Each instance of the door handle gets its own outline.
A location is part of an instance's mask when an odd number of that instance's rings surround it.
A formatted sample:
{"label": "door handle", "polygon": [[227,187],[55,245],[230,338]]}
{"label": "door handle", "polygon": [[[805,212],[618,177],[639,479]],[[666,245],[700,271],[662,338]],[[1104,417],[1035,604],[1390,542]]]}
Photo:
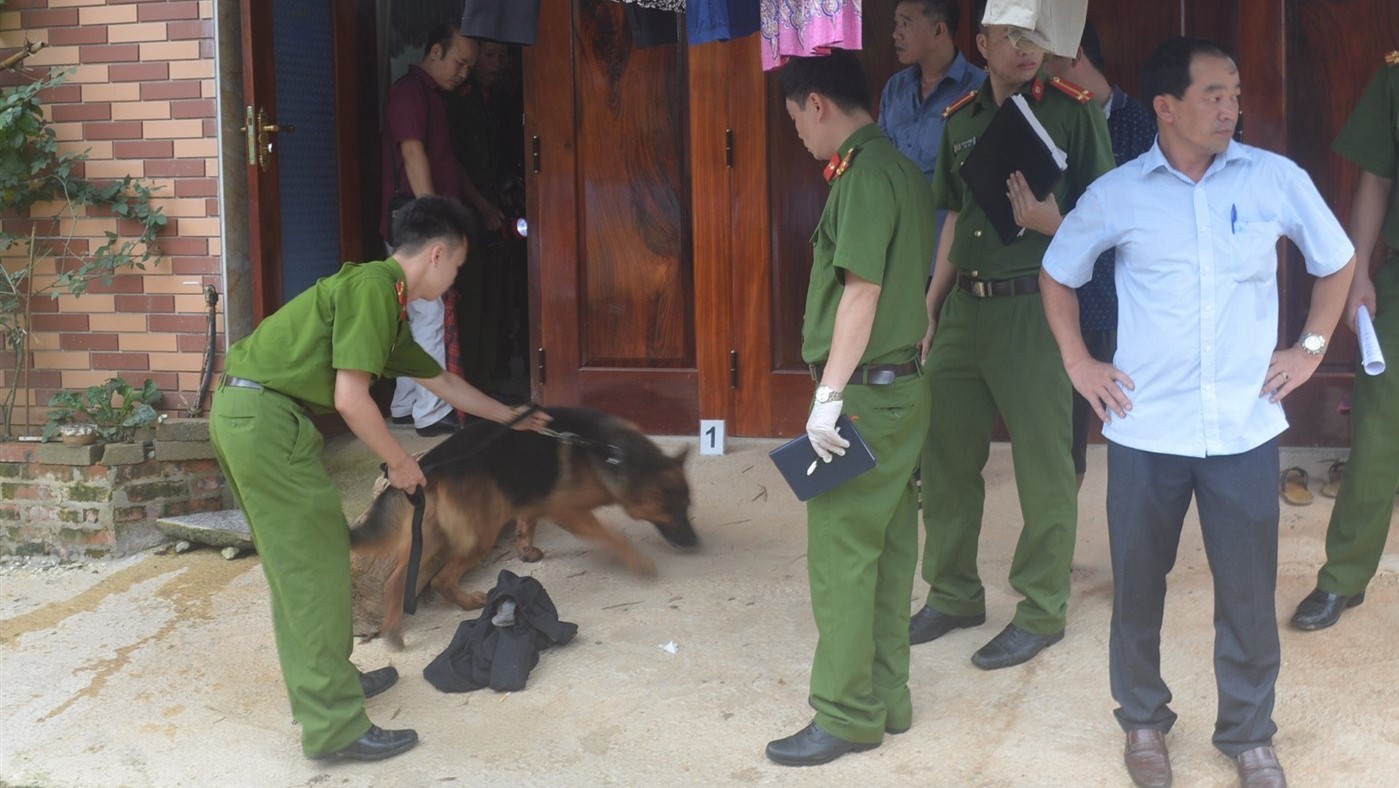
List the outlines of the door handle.
{"label": "door handle", "polygon": [[247,155],[249,165],[256,164],[264,171],[268,168],[268,160],[273,150],[273,145],[270,135],[276,133],[290,133],[296,131],[292,124],[282,124],[270,123],[264,108],[255,108],[249,104],[245,108],[245,123],[238,129],[247,136]]}

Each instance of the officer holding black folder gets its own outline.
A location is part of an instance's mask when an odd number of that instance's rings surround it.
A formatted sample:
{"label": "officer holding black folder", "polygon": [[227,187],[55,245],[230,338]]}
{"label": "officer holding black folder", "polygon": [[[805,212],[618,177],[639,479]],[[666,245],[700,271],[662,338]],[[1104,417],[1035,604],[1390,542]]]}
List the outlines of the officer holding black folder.
{"label": "officer holding black folder", "polygon": [[913,718],[909,686],[908,604],[917,560],[917,501],[913,478],[920,448],[915,438],[926,433],[931,407],[918,359],[917,344],[926,328],[921,302],[927,264],[935,245],[931,194],[921,169],[895,148],[869,116],[870,90],[858,58],[839,49],[827,57],[793,58],[781,70],[782,97],[800,138],[815,158],[825,162],[830,191],[813,237],[813,259],[803,325],[802,352],[817,385],[806,432],[814,452],[828,462],[841,462],[854,436],[837,433],[837,418],[847,415],[877,460],[877,466],[807,501],[807,562],[813,613],[819,637],[811,671],[809,701],[816,714],[807,727],[767,745],[767,758],[786,766],[810,766],[880,745],[885,734],[907,731]]}
{"label": "officer holding black folder", "polygon": [[[984,499],[983,469],[998,414],[1010,433],[1024,524],[1011,567],[1010,583],[1023,597],[1009,626],[972,656],[973,663],[986,670],[1021,664],[1063,637],[1077,513],[1074,469],[1070,454],[1072,392],[1044,313],[1037,282],[1041,259],[1059,223],[1090,183],[1114,166],[1105,118],[1089,92],[1060,79],[1050,79],[1041,69],[1043,53],[1017,50],[1006,27],[987,25],[975,40],[989,67],[984,85],[950,106],[933,181],[934,205],[948,211],[926,304],[931,326],[923,343],[932,398],[942,416],[933,420],[922,458],[926,539],[922,574],[931,587],[926,605],[910,621],[911,643],[929,642],[955,629],[977,626],[986,621],[985,597],[976,562]],[[1002,104],[1015,94],[1021,94],[1056,146],[1067,154],[1067,170],[1044,201],[1035,200],[1018,174],[1005,185],[1022,234],[1003,242],[959,171]]]}

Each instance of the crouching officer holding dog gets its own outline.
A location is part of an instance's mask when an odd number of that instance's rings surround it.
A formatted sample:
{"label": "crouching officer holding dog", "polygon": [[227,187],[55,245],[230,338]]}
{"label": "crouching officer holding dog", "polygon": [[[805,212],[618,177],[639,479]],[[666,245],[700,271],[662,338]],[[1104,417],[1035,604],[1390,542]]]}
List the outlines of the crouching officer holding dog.
{"label": "crouching officer holding dog", "polygon": [[[292,300],[228,350],[225,373],[211,408],[210,434],[221,467],[248,520],[270,590],[276,646],[293,713],[302,730],[302,748],[307,757],[379,760],[406,751],[418,742],[414,730],[383,730],[370,723],[364,711],[365,698],[386,690],[398,677],[392,667],[361,675],[349,660],[353,642],[348,528],[338,494],[321,461],[323,439],[307,414],[338,412],[352,431],[385,461],[390,484],[409,493],[427,482],[417,462],[390,433],[368,389],[373,379],[383,375],[411,377],[435,395],[467,412],[503,423],[518,414],[442,368],[413,341],[405,314],[408,301],[436,299],[451,285],[466,257],[469,220],[459,202],[427,195],[408,204],[395,220],[396,255],[385,261],[346,266]],[[516,428],[543,427],[548,417],[536,412]]]}
{"label": "crouching officer holding dog", "polygon": [[869,115],[870,95],[864,72],[854,54],[838,50],[828,57],[791,59],[782,69],[782,95],[800,138],[817,160],[831,159],[825,173],[831,189],[813,239],[814,254],[804,320],[802,353],[819,384],[807,426],[808,439],[824,460],[850,446],[834,425],[841,412],[848,414],[878,461],[876,467],[808,501],[808,574],[818,641],[812,667],[809,701],[816,711],[815,719],[798,733],[767,745],[767,757],[780,764],[798,766],[826,763],[850,752],[878,747],[885,733],[900,733],[910,728],[908,609],[917,557],[917,504],[913,476],[932,409],[915,347],[928,328],[921,297],[936,230],[931,192],[921,170],[886,139]]}

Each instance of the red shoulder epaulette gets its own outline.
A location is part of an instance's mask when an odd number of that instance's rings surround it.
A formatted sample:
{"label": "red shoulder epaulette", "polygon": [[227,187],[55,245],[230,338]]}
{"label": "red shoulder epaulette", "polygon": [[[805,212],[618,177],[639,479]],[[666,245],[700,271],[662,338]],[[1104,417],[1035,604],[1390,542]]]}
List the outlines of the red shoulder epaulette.
{"label": "red shoulder epaulette", "polygon": [[949,105],[942,114],[942,119],[945,120],[960,109],[974,101],[980,90],[973,89]]}
{"label": "red shoulder epaulette", "polygon": [[1075,100],[1078,104],[1086,104],[1095,96],[1092,92],[1064,79],[1057,77],[1050,78],[1050,84],[1054,87]]}
{"label": "red shoulder epaulette", "polygon": [[1385,61],[1388,66],[1399,66],[1399,50],[1395,50],[1385,55]]}

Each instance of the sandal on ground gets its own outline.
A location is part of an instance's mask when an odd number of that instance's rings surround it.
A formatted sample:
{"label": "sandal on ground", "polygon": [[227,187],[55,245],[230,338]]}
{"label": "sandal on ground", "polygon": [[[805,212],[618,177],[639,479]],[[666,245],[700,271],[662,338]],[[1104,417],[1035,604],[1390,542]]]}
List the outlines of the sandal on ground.
{"label": "sandal on ground", "polygon": [[1337,460],[1330,465],[1328,471],[1328,481],[1321,487],[1321,494],[1326,497],[1331,498],[1336,498],[1344,476],[1346,465],[1346,461],[1342,460]]}
{"label": "sandal on ground", "polygon": [[1310,504],[1315,498],[1308,488],[1309,480],[1309,473],[1300,467],[1291,467],[1284,470],[1280,477],[1280,492],[1283,500],[1292,505],[1299,506]]}

